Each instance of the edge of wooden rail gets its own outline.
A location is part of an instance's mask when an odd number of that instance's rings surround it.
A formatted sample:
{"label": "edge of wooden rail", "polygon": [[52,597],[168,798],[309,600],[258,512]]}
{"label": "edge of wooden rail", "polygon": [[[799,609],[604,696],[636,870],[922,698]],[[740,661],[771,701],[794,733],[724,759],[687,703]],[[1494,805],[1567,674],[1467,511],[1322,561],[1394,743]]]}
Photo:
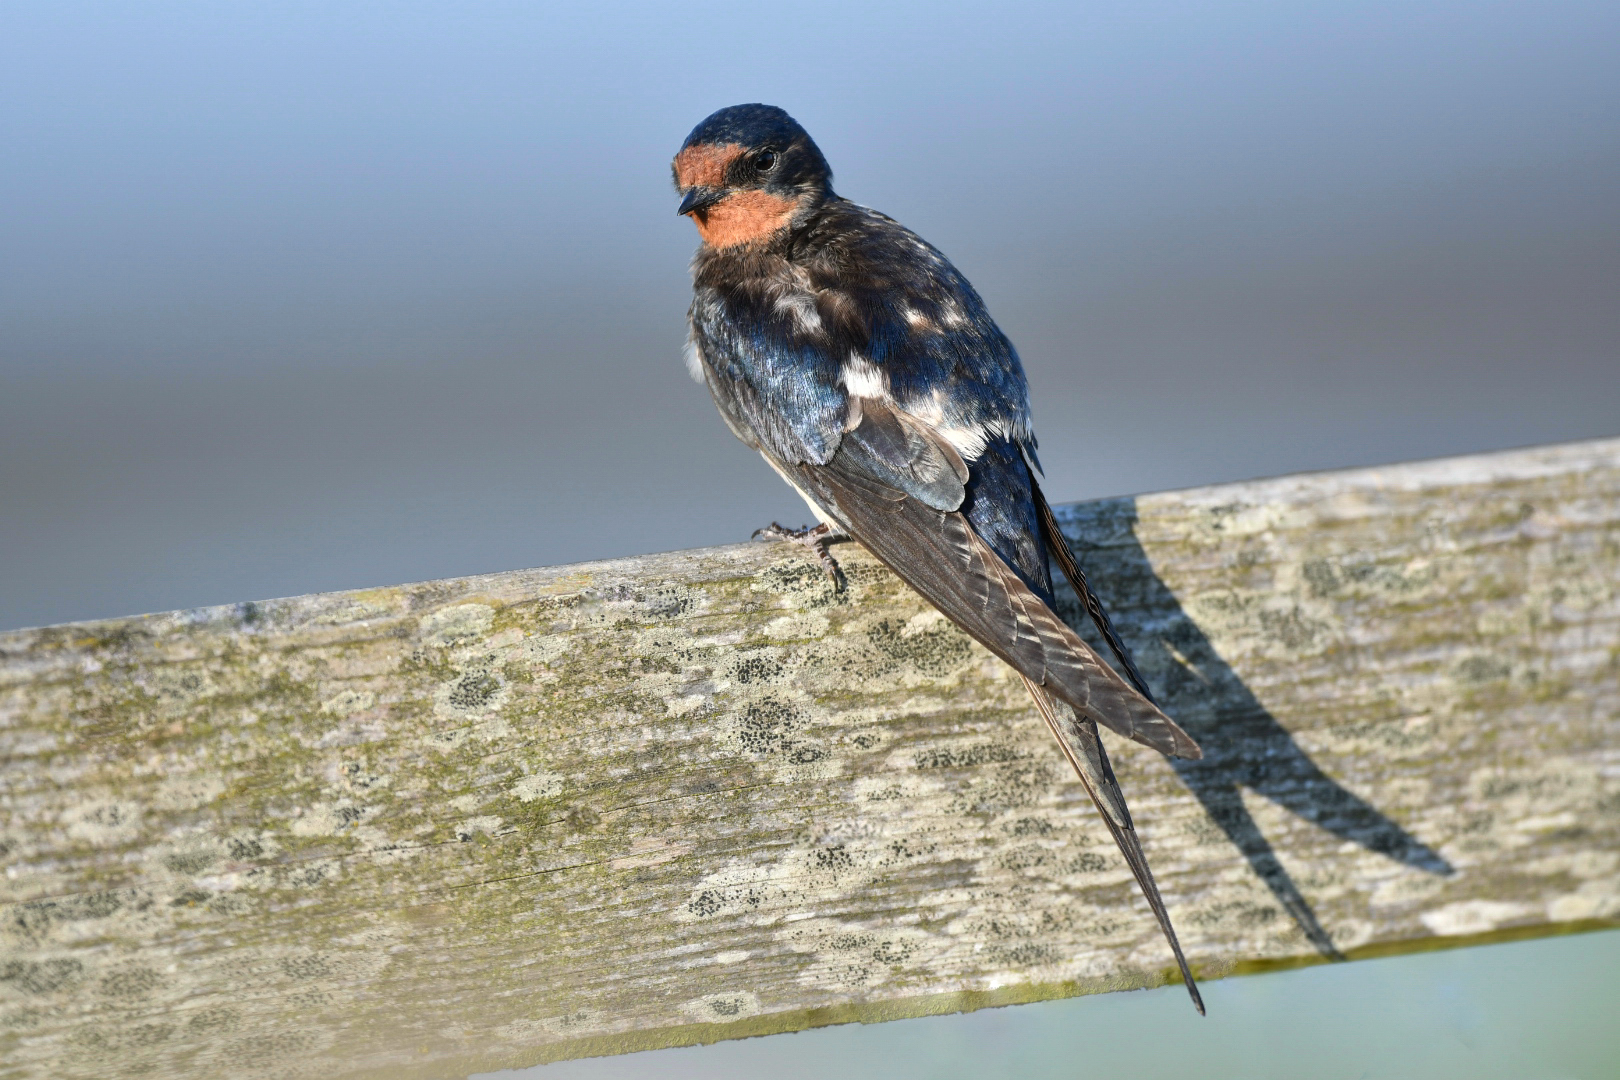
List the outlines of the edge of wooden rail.
{"label": "edge of wooden rail", "polygon": [[[1060,519],[1072,520],[1077,508],[1125,499],[1182,502],[1198,507],[1239,500],[1251,502],[1300,497],[1316,492],[1363,488],[1409,491],[1442,484],[1474,484],[1539,478],[1591,467],[1620,465],[1620,436],[1547,444],[1535,444],[1472,454],[1441,456],[1388,464],[1319,470],[1053,504]],[[742,542],[522,568],[416,581],[152,611],[0,630],[0,649],[19,636],[151,619],[201,621],[230,617],[245,605],[295,604],[330,597],[359,596],[382,589],[411,589],[438,585],[463,585],[473,591],[479,582],[510,579],[514,575],[527,575],[540,582],[605,570],[624,572],[641,564],[759,550],[758,541]]]}
{"label": "edge of wooden rail", "polygon": [[[728,1023],[695,1024],[612,1035],[588,1037],[548,1045],[537,1056],[533,1051],[511,1058],[499,1055],[474,1071],[525,1068],[554,1062],[705,1045],[855,1023],[868,1024],[968,1013],[986,1009],[1062,1000],[1095,994],[1160,988],[1180,984],[1179,973],[1167,965],[1152,987],[1128,980],[1075,980],[1053,983],[1029,983],[987,991],[958,991],[876,1003],[853,1002],[837,1006],[773,1013]],[[1302,956],[1279,960],[1251,960],[1228,965],[1203,964],[1194,973],[1200,983],[1305,969],[1339,963],[1381,959],[1586,934],[1620,929],[1619,918],[1538,924],[1469,935],[1423,937],[1376,943],[1349,949],[1337,960],[1319,956]]]}

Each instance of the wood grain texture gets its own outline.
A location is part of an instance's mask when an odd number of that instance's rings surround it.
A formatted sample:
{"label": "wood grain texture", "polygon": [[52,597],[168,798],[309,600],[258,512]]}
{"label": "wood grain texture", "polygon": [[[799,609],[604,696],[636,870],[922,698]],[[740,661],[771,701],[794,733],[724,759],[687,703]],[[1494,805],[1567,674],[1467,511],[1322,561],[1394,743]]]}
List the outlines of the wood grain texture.
{"label": "wood grain texture", "polygon": [[[476,1069],[1157,984],[1169,977],[1169,954],[1125,867],[1013,673],[942,620],[858,548],[838,547],[851,590],[834,595],[816,567],[786,545],[732,547],[0,634],[0,1078],[461,1076]],[[1094,502],[1059,510],[1087,570],[1168,711],[1204,745],[1206,761],[1175,763],[1111,738],[1119,774],[1186,949],[1204,978],[1280,965],[1614,924],[1620,903],[1620,440]]]}

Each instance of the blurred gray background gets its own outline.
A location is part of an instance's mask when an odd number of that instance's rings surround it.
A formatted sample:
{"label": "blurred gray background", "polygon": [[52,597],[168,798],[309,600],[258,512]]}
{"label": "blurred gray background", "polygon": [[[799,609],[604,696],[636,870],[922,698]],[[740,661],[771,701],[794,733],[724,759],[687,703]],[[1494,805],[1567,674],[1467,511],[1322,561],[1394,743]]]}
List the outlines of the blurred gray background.
{"label": "blurred gray background", "polygon": [[736,541],[773,518],[803,518],[800,501],[731,437],[680,363],[693,227],[676,216],[667,163],[688,130],[717,106],[758,99],[785,105],[818,137],[846,195],[894,214],[944,250],[976,284],[1026,360],[1053,497],[1072,499],[1620,432],[1620,7],[1612,4],[1376,4],[820,5],[221,4],[101,5],[17,0],[0,11],[0,628],[39,624]]}
{"label": "blurred gray background", "polygon": [[[736,541],[774,518],[799,523],[803,505],[728,434],[679,361],[693,230],[675,215],[666,164],[687,131],[715,107],[756,99],[784,105],[817,136],[845,194],[896,216],[946,251],[975,283],[1025,358],[1052,495],[1063,500],[1620,433],[1620,5],[1597,3],[803,5],[675,4],[93,4],[16,0],[0,13],[0,629]],[[1444,988],[1422,958],[1225,984],[1255,1032],[1354,1022],[1397,999],[1369,972],[1395,970],[1408,1019],[1463,994],[1498,1041],[1537,1046],[1523,1002],[1569,985],[1553,942],[1468,953],[1469,977]],[[1425,1075],[1584,1076],[1542,1056],[1543,1071],[1505,1072],[1504,1055],[1435,1036],[1366,1060],[1321,1050],[1313,1075],[1405,1075],[1421,1044]],[[1048,1042],[1086,1031],[1165,1032],[1150,994],[997,1012],[1042,1021]],[[932,1046],[986,1046],[969,1018],[890,1026]],[[796,1061],[817,1038],[858,1055],[856,1036],[824,1033],[745,1044]],[[1620,982],[1611,974],[1576,995],[1613,1012]],[[1573,955],[1620,958],[1613,934],[1584,939]],[[725,1073],[724,1048],[675,1059]],[[1056,1052],[1053,1076],[1104,1058]],[[1278,1075],[1264,1056],[1220,1075]],[[881,1043],[912,1068],[936,1058]]]}

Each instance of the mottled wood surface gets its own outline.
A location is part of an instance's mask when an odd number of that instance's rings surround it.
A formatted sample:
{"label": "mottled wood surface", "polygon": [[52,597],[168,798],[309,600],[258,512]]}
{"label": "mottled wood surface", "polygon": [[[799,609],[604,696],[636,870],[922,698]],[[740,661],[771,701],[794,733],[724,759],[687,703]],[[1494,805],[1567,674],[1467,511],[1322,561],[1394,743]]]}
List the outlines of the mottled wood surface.
{"label": "mottled wood surface", "polygon": [[[1107,835],[1013,676],[853,547],[838,548],[853,584],[839,597],[801,555],[781,545],[733,547],[0,634],[0,1077],[448,1077],[550,1059],[1157,984],[1169,976],[1169,954]],[[1084,562],[1168,708],[1206,747],[1204,763],[1175,763],[1112,740],[1121,777],[1190,957],[1206,978],[1277,965],[1612,924],[1620,902],[1620,440],[1111,500],[1063,509]]]}

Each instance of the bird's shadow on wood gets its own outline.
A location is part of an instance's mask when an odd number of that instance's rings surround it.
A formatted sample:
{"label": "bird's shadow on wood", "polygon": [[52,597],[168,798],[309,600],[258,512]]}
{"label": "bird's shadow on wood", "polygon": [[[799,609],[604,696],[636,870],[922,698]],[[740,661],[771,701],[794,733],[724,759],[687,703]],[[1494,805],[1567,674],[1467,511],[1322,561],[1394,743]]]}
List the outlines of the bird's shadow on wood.
{"label": "bird's shadow on wood", "polygon": [[[1137,513],[1134,498],[1119,498],[1067,508],[1060,518],[1092,589],[1098,594],[1162,706],[1202,747],[1205,757],[1198,761],[1170,760],[1180,777],[1320,954],[1333,960],[1343,958],[1243,802],[1240,789],[1246,787],[1338,837],[1430,874],[1449,875],[1455,871],[1444,859],[1360,797],[1342,787],[1318,767],[1252,693],[1160,579],[1136,536]],[[1106,648],[1069,592],[1059,594],[1063,616],[1107,656]]]}

